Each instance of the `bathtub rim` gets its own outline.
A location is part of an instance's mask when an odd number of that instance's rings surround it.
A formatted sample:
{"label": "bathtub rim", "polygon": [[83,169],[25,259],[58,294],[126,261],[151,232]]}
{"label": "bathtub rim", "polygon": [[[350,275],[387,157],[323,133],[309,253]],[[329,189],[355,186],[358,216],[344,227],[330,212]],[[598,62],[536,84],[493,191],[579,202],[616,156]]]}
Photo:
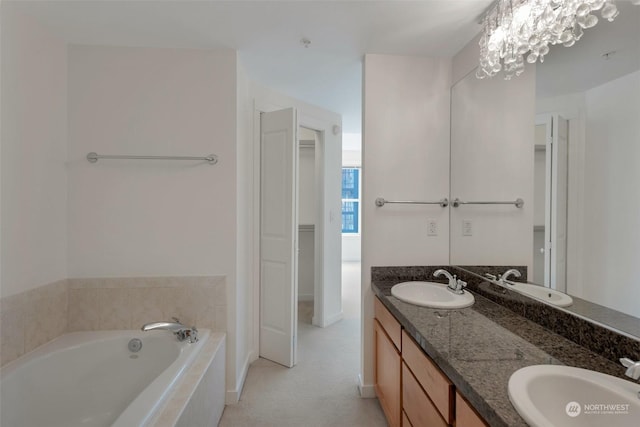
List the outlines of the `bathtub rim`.
{"label": "bathtub rim", "polygon": [[[206,345],[200,351],[191,365],[176,383],[173,388],[164,401],[164,405],[157,410],[155,416],[149,419],[145,426],[161,427],[174,426],[176,425],[204,377],[208,369],[216,357],[221,357],[223,369],[226,369],[226,333],[211,331]],[[226,402],[221,402],[223,407]],[[226,391],[226,383],[223,386]],[[225,377],[225,371],[222,376]]]}
{"label": "bathtub rim", "polygon": [[[104,341],[124,336],[134,338],[151,333],[157,335],[166,331],[154,331],[144,332],[137,330],[126,329],[128,330],[104,330],[67,332],[27,353],[15,359],[0,367],[0,381],[17,369],[23,365],[40,358],[45,359],[61,352],[80,348],[99,341]],[[209,330],[202,329],[202,333],[209,333]]]}
{"label": "bathtub rim", "polygon": [[[200,354],[210,339],[210,331],[207,329],[203,329],[198,331],[200,338],[198,342],[191,344],[185,341],[179,342],[176,340],[180,347],[180,353],[177,359],[154,379],[127,407],[116,419],[110,427],[148,426],[151,420],[155,418],[162,407],[169,399],[176,385],[183,379],[185,374],[197,359]],[[168,331],[148,331],[141,334],[146,334],[150,332],[156,334],[168,334]],[[136,411],[143,407],[146,411],[143,417]],[[185,349],[191,349],[192,351],[185,355]],[[181,361],[177,367],[176,364],[179,360]]]}
{"label": "bathtub rim", "polygon": [[[164,406],[170,400],[176,386],[180,384],[186,374],[197,360],[205,348],[209,348],[212,343],[210,336],[214,335],[215,348],[219,347],[221,339],[225,339],[223,333],[212,333],[206,328],[199,330],[200,340],[196,343],[179,342],[169,335],[168,331],[152,331],[144,332],[139,330],[79,331],[66,333],[8,363],[0,368],[0,384],[17,370],[31,363],[46,363],[46,360],[60,353],[72,351],[101,342],[117,339],[150,336],[157,336],[167,334],[167,340],[174,340],[179,350],[177,358],[170,364],[134,399],[129,404],[115,420],[113,426],[119,426],[118,422],[127,414],[124,418],[127,423],[122,425],[129,426],[132,419],[135,421],[136,425],[147,426],[164,411]],[[129,408],[136,404],[146,403],[144,414],[137,413]],[[184,352],[190,346],[198,346],[192,351]],[[153,395],[155,399],[144,399],[149,394]],[[165,383],[161,389],[157,389],[163,381]],[[180,365],[174,366],[180,359]],[[155,389],[149,392],[155,385]]]}

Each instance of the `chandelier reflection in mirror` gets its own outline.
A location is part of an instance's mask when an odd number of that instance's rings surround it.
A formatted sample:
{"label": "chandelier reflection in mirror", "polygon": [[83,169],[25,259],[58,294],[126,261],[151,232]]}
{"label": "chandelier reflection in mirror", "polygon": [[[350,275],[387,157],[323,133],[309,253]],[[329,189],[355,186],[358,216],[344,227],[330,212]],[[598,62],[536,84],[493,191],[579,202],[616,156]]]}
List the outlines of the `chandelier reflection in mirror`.
{"label": "chandelier reflection in mirror", "polygon": [[477,78],[491,77],[502,71],[506,80],[514,76],[518,76],[524,71],[525,61],[532,64],[538,61],[543,62],[545,56],[549,51],[549,45],[562,44],[568,47],[576,43],[583,36],[583,30],[596,26],[598,19],[594,12],[599,10],[603,19],[613,21],[619,13],[613,0],[497,0],[485,15],[483,22],[483,33],[480,40],[480,64],[476,73]]}

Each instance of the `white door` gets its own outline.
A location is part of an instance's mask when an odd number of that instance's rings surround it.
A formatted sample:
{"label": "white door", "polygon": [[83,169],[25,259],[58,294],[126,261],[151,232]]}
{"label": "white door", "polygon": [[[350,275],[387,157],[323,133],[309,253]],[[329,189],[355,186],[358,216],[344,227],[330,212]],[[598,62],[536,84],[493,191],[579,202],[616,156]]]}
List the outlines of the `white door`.
{"label": "white door", "polygon": [[296,362],[297,310],[296,308],[297,292],[297,147],[296,141],[297,119],[295,109],[282,110],[261,114],[261,130],[260,241],[260,339],[259,350],[260,356],[288,367],[294,366]]}
{"label": "white door", "polygon": [[567,205],[568,195],[567,191],[568,177],[568,121],[557,115],[553,117],[553,132],[551,172],[551,207],[550,214],[551,218],[550,239],[551,248],[550,257],[550,287],[559,291],[566,292],[566,276],[567,220]]}

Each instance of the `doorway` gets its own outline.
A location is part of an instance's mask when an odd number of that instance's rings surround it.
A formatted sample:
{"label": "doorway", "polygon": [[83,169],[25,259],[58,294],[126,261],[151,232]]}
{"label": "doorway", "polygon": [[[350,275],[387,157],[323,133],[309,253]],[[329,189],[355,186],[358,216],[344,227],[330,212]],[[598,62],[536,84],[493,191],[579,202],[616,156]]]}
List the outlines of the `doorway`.
{"label": "doorway", "polygon": [[317,205],[321,182],[319,183],[315,149],[317,141],[321,138],[319,132],[305,127],[298,127],[298,225],[297,229],[298,237],[298,273],[297,277],[298,295],[298,321],[308,324],[313,324],[314,304],[317,282],[315,273],[317,269],[315,253],[316,253],[315,242],[315,225],[319,222]]}
{"label": "doorway", "polygon": [[[256,259],[258,276],[254,295],[256,319],[254,342],[259,356],[289,367],[295,366],[297,358],[297,310],[299,295],[308,300],[313,296],[313,308],[312,323],[316,326],[325,327],[341,319],[340,242],[339,214],[340,200],[340,143],[339,126],[324,119],[297,113],[295,109],[278,110],[274,108],[260,109],[256,102],[256,138],[255,163],[260,169],[256,186],[259,190],[256,199]],[[304,218],[309,192],[305,190],[303,200],[304,208],[299,205],[301,154],[306,164],[312,163],[315,168],[306,167],[302,172],[306,184],[312,181],[316,192],[310,199],[313,222]],[[300,253],[304,249],[304,262],[312,267],[312,272],[307,268],[300,270]],[[305,288],[298,289],[301,274],[307,279]],[[312,253],[310,248],[308,234],[301,238],[301,233],[309,233],[312,228]],[[310,277],[314,278],[311,292]],[[301,149],[297,139],[303,140]],[[271,118],[275,118],[277,123],[271,123]],[[300,222],[301,208],[303,217]]]}
{"label": "doorway", "polygon": [[568,200],[568,121],[557,114],[536,116],[534,151],[534,172],[533,279],[533,283],[542,283],[547,287],[566,293],[567,261],[567,222]]}

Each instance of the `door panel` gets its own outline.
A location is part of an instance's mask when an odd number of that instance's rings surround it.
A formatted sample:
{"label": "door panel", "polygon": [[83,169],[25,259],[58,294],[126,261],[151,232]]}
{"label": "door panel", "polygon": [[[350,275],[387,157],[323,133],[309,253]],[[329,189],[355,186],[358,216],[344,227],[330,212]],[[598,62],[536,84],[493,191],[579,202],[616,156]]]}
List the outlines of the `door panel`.
{"label": "door panel", "polygon": [[297,302],[297,174],[296,113],[294,109],[288,109],[261,114],[261,149],[260,242],[260,356],[288,367],[294,366],[296,362]]}

